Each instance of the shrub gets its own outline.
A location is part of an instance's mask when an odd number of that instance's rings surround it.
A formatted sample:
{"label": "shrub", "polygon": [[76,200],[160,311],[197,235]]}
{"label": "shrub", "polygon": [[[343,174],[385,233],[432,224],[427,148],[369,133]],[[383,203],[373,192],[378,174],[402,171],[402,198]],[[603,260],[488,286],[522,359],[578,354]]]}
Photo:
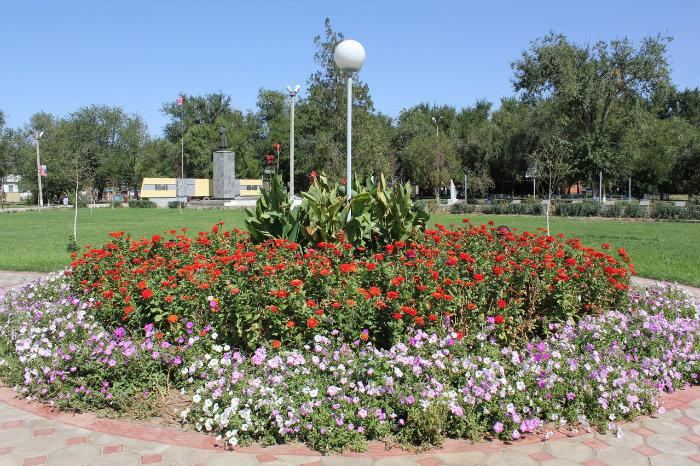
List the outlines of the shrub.
{"label": "shrub", "polygon": [[129,200],[128,204],[130,208],[156,208],[158,207],[156,203],[148,199],[147,199],[141,198],[143,199],[135,199]]}
{"label": "shrub", "polygon": [[642,218],[644,215],[644,211],[638,202],[628,202],[624,204],[622,216],[629,218]]}
{"label": "shrub", "polygon": [[561,216],[583,217],[600,216],[602,208],[600,202],[586,200],[586,201],[576,203],[572,202],[560,202],[555,205],[555,214]]}
{"label": "shrub", "polygon": [[700,220],[700,206],[690,205],[683,207],[676,206],[665,202],[653,202],[649,209],[649,216],[654,219],[675,220]]}
{"label": "shrub", "polygon": [[470,214],[481,211],[481,206],[477,204],[458,203],[451,206],[450,211],[453,214]]}
{"label": "shrub", "polygon": [[619,218],[623,216],[624,206],[620,203],[614,203],[607,205],[603,206],[602,211],[602,216],[612,218]]}
{"label": "shrub", "polygon": [[122,202],[118,201],[113,201],[111,205],[113,209],[114,208],[121,208],[123,207]]}
{"label": "shrub", "polygon": [[414,329],[437,330],[447,322],[466,333],[487,321],[503,323],[500,337],[506,342],[544,331],[544,319],[563,321],[617,306],[624,302],[629,274],[635,270],[622,248],[614,255],[583,246],[579,240],[524,233],[500,232],[488,226],[467,225],[451,231],[443,227],[428,230],[414,241],[389,244],[380,252],[372,253],[362,246],[322,242],[303,251],[297,243],[279,239],[256,244],[244,232],[223,232],[218,225],[194,238],[171,231],[166,239],[158,235],[148,239],[133,240],[121,232],[112,233],[113,240],[101,248],[92,248],[71,263],[71,285],[77,293],[95,299],[95,315],[107,326],[124,325],[135,330],[155,321],[157,329],[169,335],[182,333],[181,319],[211,323],[230,344],[248,349],[275,340],[289,347],[298,347],[337,327],[347,334],[366,338],[386,348]]}
{"label": "shrub", "polygon": [[187,203],[183,201],[169,201],[167,204],[168,208],[174,209],[179,208],[186,208],[186,205]]}

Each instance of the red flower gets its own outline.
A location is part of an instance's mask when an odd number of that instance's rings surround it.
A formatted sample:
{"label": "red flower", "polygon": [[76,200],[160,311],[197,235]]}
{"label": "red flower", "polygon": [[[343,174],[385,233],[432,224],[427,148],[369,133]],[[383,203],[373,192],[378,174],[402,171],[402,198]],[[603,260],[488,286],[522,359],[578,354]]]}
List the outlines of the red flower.
{"label": "red flower", "polygon": [[287,325],[288,328],[292,328],[295,327],[295,323],[294,322],[290,320],[291,321],[288,321],[286,325]]}
{"label": "red flower", "polygon": [[167,320],[171,323],[176,323],[178,319],[178,316],[174,314],[172,314],[168,316]]}
{"label": "red flower", "polygon": [[484,280],[484,275],[478,273],[474,275],[474,279],[476,282],[480,282]]}
{"label": "red flower", "polygon": [[151,299],[154,295],[153,291],[147,288],[141,292],[141,296],[145,299]]}
{"label": "red flower", "polygon": [[153,235],[152,238],[152,242],[155,243],[159,243],[161,240],[162,239],[160,235]]}
{"label": "red flower", "polygon": [[396,299],[399,297],[399,293],[395,291],[391,291],[387,292],[387,298],[392,299]]}
{"label": "red flower", "polygon": [[430,321],[435,321],[437,320],[437,316],[434,314],[430,314],[428,317]]}
{"label": "red flower", "polygon": [[278,143],[274,143],[276,144],[273,144],[273,149],[276,151],[274,152],[279,152],[281,147],[282,146]]}
{"label": "red flower", "polygon": [[278,340],[272,340],[271,343],[271,347],[275,349],[277,349],[281,347],[281,342]]}
{"label": "red flower", "polygon": [[504,300],[500,299],[497,301],[497,305],[502,309],[507,307],[507,302]]}
{"label": "red flower", "polygon": [[290,281],[290,286],[295,287],[300,287],[303,285],[303,281],[299,279],[294,279]]}
{"label": "red flower", "polygon": [[498,324],[502,324],[504,321],[504,317],[502,315],[499,315],[495,316],[495,323]]}
{"label": "red flower", "polygon": [[308,327],[312,329],[316,328],[318,324],[318,320],[316,318],[312,317],[306,321]]}

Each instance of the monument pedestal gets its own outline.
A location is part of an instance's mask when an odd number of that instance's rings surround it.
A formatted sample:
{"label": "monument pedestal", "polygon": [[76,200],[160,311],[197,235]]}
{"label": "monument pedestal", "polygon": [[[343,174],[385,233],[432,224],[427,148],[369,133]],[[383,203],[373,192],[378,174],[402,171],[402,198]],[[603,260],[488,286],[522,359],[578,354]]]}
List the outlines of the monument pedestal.
{"label": "monument pedestal", "polygon": [[213,153],[213,197],[216,199],[233,199],[239,196],[240,190],[240,182],[236,179],[235,164],[235,153],[227,150],[220,150]]}

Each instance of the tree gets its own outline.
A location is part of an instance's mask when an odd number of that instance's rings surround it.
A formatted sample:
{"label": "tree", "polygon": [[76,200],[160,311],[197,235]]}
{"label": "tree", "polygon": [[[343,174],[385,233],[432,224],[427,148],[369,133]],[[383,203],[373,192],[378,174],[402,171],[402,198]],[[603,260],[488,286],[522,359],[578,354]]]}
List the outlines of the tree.
{"label": "tree", "polygon": [[540,142],[539,146],[532,155],[531,160],[531,164],[535,167],[534,170],[541,184],[544,184],[547,195],[547,203],[544,209],[545,213],[547,229],[547,234],[550,235],[550,214],[552,197],[555,192],[561,189],[562,184],[566,179],[572,169],[571,167],[572,147],[571,143],[557,134],[550,134]]}
{"label": "tree", "polygon": [[538,101],[549,101],[566,118],[567,138],[574,146],[574,151],[582,155],[581,169],[595,183],[595,173],[599,170],[612,173],[619,165],[622,154],[618,149],[620,138],[619,131],[612,131],[612,116],[617,112],[626,112],[638,105],[660,109],[666,101],[671,88],[670,72],[666,54],[666,45],[670,39],[660,36],[644,38],[639,48],[635,49],[628,39],[619,39],[609,42],[600,41],[592,46],[579,46],[571,43],[561,34],[550,33],[532,44],[512,66],[515,70],[514,87],[524,101],[533,104]]}
{"label": "tree", "polygon": [[541,127],[535,125],[535,110],[533,105],[510,98],[503,98],[499,109],[493,113],[490,129],[493,133],[489,155],[487,159],[491,175],[496,182],[497,189],[504,193],[506,186],[510,187],[511,194],[515,193],[517,183],[523,180],[527,167],[527,161],[529,156],[534,150],[537,144]]}
{"label": "tree", "polygon": [[461,169],[459,160],[454,145],[447,136],[438,136],[434,134],[430,136],[420,136],[412,139],[404,151],[404,156],[408,166],[411,180],[422,186],[433,188],[438,201],[440,188],[448,184],[451,179],[459,175]]}

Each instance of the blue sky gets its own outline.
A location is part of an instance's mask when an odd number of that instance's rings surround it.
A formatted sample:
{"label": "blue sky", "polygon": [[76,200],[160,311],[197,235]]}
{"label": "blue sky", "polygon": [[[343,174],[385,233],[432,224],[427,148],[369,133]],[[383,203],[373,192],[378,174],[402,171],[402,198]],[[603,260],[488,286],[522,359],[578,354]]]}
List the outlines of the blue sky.
{"label": "blue sky", "polygon": [[17,0],[0,5],[0,109],[5,112],[12,127],[24,124],[32,113],[42,110],[62,116],[88,104],[118,105],[143,116],[152,134],[159,134],[166,120],[160,111],[163,102],[175,100],[180,92],[194,94],[221,91],[231,95],[235,107],[253,109],[258,90],[263,87],[283,90],[286,84],[304,84],[313,70],[313,36],[322,33],[324,17],[330,17],[336,30],[363,43],[368,57],[360,77],[369,84],[377,109],[394,117],[403,108],[422,102],[467,106],[482,97],[494,101],[512,93],[510,64],[533,40],[552,30],[565,33],[571,40],[581,43],[626,36],[637,43],[644,35],[660,33],[675,37],[669,46],[673,80],[680,88],[700,86],[700,0],[599,0],[427,1],[362,0],[358,1],[213,1],[145,0],[55,1]]}

